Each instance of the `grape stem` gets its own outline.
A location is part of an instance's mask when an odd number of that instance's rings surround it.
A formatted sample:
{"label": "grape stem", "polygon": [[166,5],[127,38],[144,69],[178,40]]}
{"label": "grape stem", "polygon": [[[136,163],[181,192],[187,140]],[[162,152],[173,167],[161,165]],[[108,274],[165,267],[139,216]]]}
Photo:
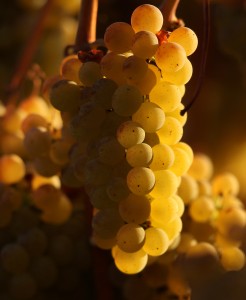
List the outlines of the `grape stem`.
{"label": "grape stem", "polygon": [[46,2],[42,9],[35,25],[29,37],[28,41],[27,41],[20,57],[9,84],[6,90],[6,98],[5,102],[15,102],[18,97],[18,93],[21,85],[24,79],[28,69],[32,61],[34,55],[37,49],[44,30],[45,24],[50,11],[52,7],[53,0],[51,0]]}
{"label": "grape stem", "polygon": [[98,12],[98,0],[81,0],[79,19],[78,27],[75,42],[75,50],[76,52],[83,49],[84,47],[90,43],[94,42],[96,39],[97,14]]}
{"label": "grape stem", "polygon": [[168,31],[172,31],[176,28],[181,27],[179,26],[184,26],[184,23],[182,19],[178,19],[176,15],[176,13],[180,0],[164,0],[159,7],[163,15],[164,21],[164,29]]}

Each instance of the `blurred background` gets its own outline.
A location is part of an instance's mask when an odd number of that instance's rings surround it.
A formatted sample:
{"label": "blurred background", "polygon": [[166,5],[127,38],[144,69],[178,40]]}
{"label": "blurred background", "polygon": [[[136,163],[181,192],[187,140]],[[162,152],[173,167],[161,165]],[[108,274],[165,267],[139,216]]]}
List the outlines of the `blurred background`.
{"label": "blurred background", "polygon": [[[246,4],[244,0],[211,0],[210,40],[207,56],[206,70],[200,92],[194,104],[188,112],[188,120],[185,126],[183,141],[188,142],[195,152],[203,152],[210,156],[214,164],[215,174],[224,171],[232,171],[238,178],[241,186],[240,197],[246,204],[246,12]],[[5,101],[9,85],[24,54],[25,48],[28,42],[33,36],[33,31],[47,0],[9,0],[0,2],[0,99]],[[65,46],[74,44],[77,29],[80,0],[53,0],[53,4],[46,18],[43,30],[39,35],[38,47],[34,51],[31,63],[38,64],[48,77],[57,74],[59,70],[59,65],[64,55]],[[203,34],[204,28],[209,26],[203,21],[203,0],[181,1],[177,11],[177,17],[183,19],[186,25],[195,31],[199,40],[199,46],[197,50],[190,58],[193,65],[193,77],[187,85],[183,103],[188,104],[191,100],[199,83],[201,58],[207,54],[202,52]],[[194,300],[207,299],[231,299],[240,300],[246,299],[246,288],[243,283],[246,279],[245,270],[235,273],[231,272],[207,286],[198,295],[194,295]],[[137,6],[146,2],[138,0],[99,0],[97,27],[97,38],[102,38],[106,27],[116,21],[130,22],[130,15]],[[28,85],[25,81],[21,89],[23,95],[28,93]],[[160,5],[161,1],[149,0],[148,4]],[[235,294],[235,290],[239,290],[238,294]]]}

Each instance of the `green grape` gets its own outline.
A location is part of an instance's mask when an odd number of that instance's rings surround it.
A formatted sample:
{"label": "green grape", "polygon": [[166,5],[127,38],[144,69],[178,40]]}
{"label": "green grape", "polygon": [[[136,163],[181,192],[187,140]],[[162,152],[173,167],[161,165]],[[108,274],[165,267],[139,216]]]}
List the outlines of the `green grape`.
{"label": "green grape", "polygon": [[45,234],[40,228],[36,227],[35,227],[24,233],[18,236],[18,243],[23,246],[31,257],[34,257],[41,256],[47,248],[48,242],[47,236]]}
{"label": "green grape", "polygon": [[9,184],[17,183],[18,182],[24,178],[26,172],[25,168],[25,164],[21,157],[15,154],[9,154],[7,155],[2,155],[0,158],[0,183]]}
{"label": "green grape", "polygon": [[238,271],[242,269],[244,267],[245,263],[245,255],[243,251],[236,247],[228,247],[224,248],[220,248],[219,251],[220,257],[220,261],[223,267],[226,271]]}
{"label": "green grape", "polygon": [[119,229],[124,223],[121,217],[117,208],[108,208],[100,210],[93,216],[92,224],[92,227],[95,234],[102,238],[106,239],[116,237],[116,235]]}
{"label": "green grape", "polygon": [[101,209],[113,207],[117,204],[111,200],[108,195],[106,191],[106,189],[107,187],[103,185],[104,186],[95,187],[89,195],[90,197],[90,201],[94,208]]}
{"label": "green grape", "polygon": [[167,251],[169,244],[169,239],[167,235],[164,230],[160,228],[150,227],[146,229],[145,234],[145,242],[143,246],[143,250],[149,255],[154,256],[159,256],[163,254]]}
{"label": "green grape", "polygon": [[149,95],[150,99],[150,101],[156,104],[162,108],[165,113],[171,112],[175,110],[178,106],[180,104],[181,98],[180,92],[178,87],[169,83],[164,81],[160,81],[151,91]]}
{"label": "green grape", "polygon": [[84,86],[91,86],[98,80],[103,77],[101,71],[100,65],[98,63],[91,61],[87,62],[84,62],[86,63],[82,64],[79,70],[79,78],[81,82]]}
{"label": "green grape", "polygon": [[192,162],[189,157],[185,150],[175,147],[174,147],[173,151],[174,155],[174,162],[170,168],[170,171],[174,172],[177,176],[181,176],[185,174],[188,170],[189,169]]}
{"label": "green grape", "polygon": [[140,124],[146,132],[155,132],[160,129],[163,125],[165,121],[165,114],[161,108],[157,105],[154,103],[148,102],[144,102],[140,107],[132,116],[132,120]]}
{"label": "green grape", "polygon": [[119,115],[125,117],[129,117],[138,110],[143,101],[143,97],[140,92],[136,87],[128,85],[123,85],[119,87],[118,87],[114,93],[112,97],[112,107],[115,112]]}
{"label": "green grape", "polygon": [[125,179],[124,179],[120,177],[112,177],[107,186],[106,191],[109,198],[114,202],[118,202],[124,199],[128,196],[130,192]]}
{"label": "green grape", "polygon": [[135,167],[131,169],[127,175],[127,183],[128,187],[133,194],[139,195],[143,195],[147,194],[151,191],[155,184],[155,176],[153,172],[153,171],[148,168],[144,167]]}
{"label": "green grape", "polygon": [[158,222],[162,222],[164,223],[169,222],[175,218],[178,214],[178,207],[176,201],[171,197],[169,198],[161,198],[154,199],[151,203],[151,219],[155,220]]}
{"label": "green grape", "polygon": [[191,162],[192,161],[193,161],[194,156],[192,148],[186,143],[184,142],[179,142],[171,147],[174,149],[178,148],[184,150],[187,154]]}
{"label": "green grape", "polygon": [[46,128],[42,127],[32,127],[26,134],[24,140],[24,145],[28,154],[32,157],[34,157],[46,154],[49,152],[51,144],[51,137],[50,133]]}
{"label": "green grape", "polygon": [[122,146],[127,149],[134,145],[142,143],[145,137],[145,132],[141,125],[136,122],[130,121],[126,121],[119,126],[117,130],[117,139]]}
{"label": "green grape", "polygon": [[177,248],[177,252],[180,253],[186,253],[190,247],[194,246],[198,243],[197,242],[193,235],[187,232],[182,232],[180,242]]}
{"label": "green grape", "polygon": [[119,54],[122,53],[126,52],[130,50],[132,44],[132,40],[134,35],[134,31],[131,26],[127,23],[123,22],[115,22],[106,28],[106,30],[104,34],[104,41],[106,46],[109,50]]}
{"label": "green grape", "polygon": [[8,272],[12,274],[19,274],[23,272],[27,269],[30,262],[30,259],[28,254],[24,247],[20,245],[16,244],[12,243],[14,244],[8,244],[4,246],[1,250],[1,259],[3,268]]}
{"label": "green grape", "polygon": [[37,114],[32,113],[32,114],[27,115],[26,118],[24,118],[21,124],[21,129],[25,135],[27,133],[31,128],[35,127],[48,128],[48,124],[47,120],[43,117]]}
{"label": "green grape", "polygon": [[31,195],[33,203],[34,203],[36,207],[42,210],[47,210],[49,209],[57,206],[59,202],[62,195],[61,191],[57,188],[50,184],[46,184],[42,185],[33,191]]}
{"label": "green grape", "polygon": [[37,284],[35,280],[31,274],[27,273],[22,273],[14,276],[10,279],[9,286],[9,292],[12,297],[16,300],[31,300],[34,295],[36,294],[37,290]]}
{"label": "green grape", "polygon": [[103,163],[111,166],[116,165],[125,158],[125,150],[117,140],[115,137],[109,137],[105,137],[99,141],[98,152],[98,160]]}
{"label": "green grape", "polygon": [[76,82],[78,84],[80,83],[79,76],[79,69],[81,68],[82,62],[79,60],[77,55],[73,54],[65,57],[62,61],[60,65],[60,75],[66,79],[69,80]]}
{"label": "green grape", "polygon": [[182,27],[184,26],[180,27],[171,32],[168,38],[168,42],[175,42],[179,44],[184,47],[187,56],[188,56],[195,52],[196,49],[198,45],[198,39],[194,31],[187,27]]}
{"label": "green grape", "polygon": [[54,261],[56,265],[61,266],[65,266],[71,263],[73,259],[74,255],[74,246],[73,241],[67,236],[62,234],[54,236],[50,241],[49,250],[49,255]]}
{"label": "green grape", "polygon": [[85,164],[83,172],[84,176],[84,180],[85,184],[93,185],[96,186],[106,184],[110,178],[111,177],[112,169],[111,167],[102,163],[98,160],[97,159],[93,159],[91,160],[90,160]]}
{"label": "green grape", "polygon": [[151,58],[155,53],[158,47],[158,40],[156,35],[152,32],[144,30],[145,31],[138,31],[133,37],[131,51],[132,49],[133,54],[141,58],[146,59]]}
{"label": "green grape", "polygon": [[183,115],[181,115],[181,111],[184,109],[184,105],[181,103],[180,103],[177,108],[173,111],[172,112],[168,112],[166,113],[166,117],[173,117],[179,121],[182,127],[183,126],[186,124],[187,118],[187,113],[186,113]]}
{"label": "green grape", "polygon": [[238,180],[234,174],[227,172],[225,172],[218,175],[214,178],[213,179],[211,184],[212,186],[212,191],[213,195],[221,195],[225,196],[230,195],[236,196],[239,192],[239,184]]}
{"label": "green grape", "polygon": [[192,164],[189,169],[187,173],[193,177],[197,180],[206,180],[210,179],[213,173],[213,164],[210,158],[206,155],[202,153],[196,153],[196,155],[194,156]]}
{"label": "green grape", "polygon": [[139,57],[134,55],[131,55],[124,61],[123,66],[123,72],[127,80],[133,81],[137,81],[143,79],[148,69],[148,65],[145,59]]}
{"label": "green grape", "polygon": [[178,120],[172,117],[166,117],[164,125],[157,131],[160,141],[163,144],[174,145],[179,142],[182,137],[183,133],[183,129],[182,126]]}
{"label": "green grape", "polygon": [[59,139],[61,140],[57,140],[51,144],[49,154],[52,161],[56,164],[64,166],[65,165],[69,162],[69,153],[71,149],[71,143],[70,143],[65,140]]}
{"label": "green grape", "polygon": [[57,279],[58,275],[58,269],[54,261],[51,257],[47,256],[41,256],[34,260],[30,268],[30,271],[39,288],[42,289],[46,289],[53,286]]}
{"label": "green grape", "polygon": [[140,226],[134,223],[129,223],[122,226],[117,233],[117,234],[116,238],[118,247],[122,250],[128,253],[136,252],[142,248],[145,240],[145,230]]}
{"label": "green grape", "polygon": [[121,85],[126,83],[126,79],[124,74],[123,71],[123,64],[126,59],[126,57],[125,56],[121,54],[117,54],[113,52],[108,52],[102,59],[100,63],[102,75],[103,75],[107,78],[113,80],[117,85]]}
{"label": "green grape", "polygon": [[61,167],[61,166],[55,163],[47,156],[38,156],[40,157],[36,157],[33,161],[33,164],[35,169],[38,174],[44,177],[51,177],[55,175],[60,171]]}
{"label": "green grape", "polygon": [[177,204],[178,210],[177,214],[180,218],[182,216],[185,210],[185,207],[183,199],[178,195],[176,194],[172,196],[172,198],[175,202]]}
{"label": "green grape", "polygon": [[154,171],[155,183],[154,187],[150,194],[153,198],[168,198],[176,193],[178,184],[178,180],[176,175],[172,172],[168,170],[156,170],[158,171]]}
{"label": "green grape", "polygon": [[133,12],[131,16],[131,25],[133,28],[135,32],[142,31],[144,30],[153,32],[155,34],[159,31],[161,30],[163,23],[163,17],[161,11],[156,7],[152,5],[148,4],[144,4],[139,6],[133,11]]}
{"label": "green grape", "polygon": [[99,78],[93,85],[93,89],[94,93],[93,95],[93,99],[95,102],[97,104],[101,106],[105,109],[108,110],[112,109],[112,105],[111,100],[113,94],[117,88],[117,85],[113,80],[105,78]]}
{"label": "green grape", "polygon": [[156,224],[153,221],[153,226],[158,226],[165,231],[170,241],[173,241],[180,233],[182,229],[182,220],[178,216],[171,221],[167,223],[160,222]]}
{"label": "green grape", "polygon": [[[157,65],[162,71],[167,72],[175,72],[181,69],[184,65],[187,59],[185,50],[182,46],[174,42],[165,42],[161,44],[157,50],[155,57],[155,60]],[[164,76],[165,81],[167,81],[165,78]]]}
{"label": "green grape", "polygon": [[[101,134],[103,136],[115,135],[117,131],[117,128],[123,123],[129,120],[131,118],[127,117],[124,117],[120,116],[116,113],[114,111],[110,111],[108,112],[107,112],[104,120],[100,128]],[[111,103],[111,98],[110,101]]]}
{"label": "green grape", "polygon": [[127,149],[126,155],[126,159],[130,166],[131,165],[133,167],[147,167],[150,163],[152,159],[152,149],[148,144],[144,143],[139,143],[141,144],[137,144]]}
{"label": "green grape", "polygon": [[115,237],[111,238],[102,238],[99,236],[94,232],[92,236],[92,243],[96,245],[98,247],[102,249],[107,250],[112,249],[116,244],[116,239]]}
{"label": "green grape", "polygon": [[49,95],[50,101],[53,106],[60,111],[73,111],[78,108],[81,102],[81,92],[80,88],[75,82],[66,80],[58,80],[52,87]]}
{"label": "green grape", "polygon": [[214,213],[215,208],[213,200],[209,197],[205,196],[201,196],[191,202],[189,209],[189,213],[191,217],[194,221],[204,223],[204,222],[208,222],[212,217],[213,211]]}
{"label": "green grape", "polygon": [[183,66],[178,70],[176,71],[170,71],[162,70],[162,75],[164,80],[178,86],[187,84],[190,80],[192,76],[193,72],[193,68],[191,63],[187,57],[186,59]]}
{"label": "green grape", "polygon": [[123,220],[128,223],[142,224],[143,223],[149,218],[151,208],[150,203],[150,199],[146,196],[139,196],[131,193],[128,197],[119,202],[119,212]]}
{"label": "green grape", "polygon": [[169,168],[173,165],[174,161],[174,153],[171,147],[165,144],[159,144],[159,143],[152,147],[153,153],[153,158],[151,162],[149,167],[154,171],[159,170],[164,170]]}
{"label": "green grape", "polygon": [[135,274],[141,272],[145,267],[147,263],[148,257],[148,256],[142,249],[136,252],[130,253],[125,252],[118,247],[117,247],[115,251],[115,254],[114,259],[116,267],[122,272],[126,274]]}
{"label": "green grape", "polygon": [[127,176],[127,175],[130,170],[131,170],[131,166],[129,165],[125,159],[123,160],[117,165],[113,168],[112,178],[114,177],[118,177],[125,178],[125,181]]}

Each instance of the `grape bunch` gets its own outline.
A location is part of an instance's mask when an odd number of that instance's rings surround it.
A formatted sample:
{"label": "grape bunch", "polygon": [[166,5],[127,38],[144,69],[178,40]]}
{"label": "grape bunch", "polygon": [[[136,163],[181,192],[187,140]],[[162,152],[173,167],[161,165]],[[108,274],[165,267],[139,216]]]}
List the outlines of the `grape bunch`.
{"label": "grape bunch", "polygon": [[62,139],[73,139],[74,143],[69,152],[69,161],[63,167],[61,176],[64,183],[71,186],[84,188],[94,209],[92,221],[92,242],[102,249],[111,249],[116,266],[124,273],[131,274],[140,272],[147,264],[149,258],[164,254],[179,235],[182,228],[181,217],[184,211],[183,200],[176,194],[181,177],[190,167],[193,157],[193,152],[189,145],[181,141],[187,114],[182,115],[181,112],[184,107],[181,100],[185,92],[185,84],[190,80],[192,73],[192,65],[187,57],[193,53],[197,46],[197,38],[194,32],[186,27],[181,27],[170,33],[162,30],[163,18],[161,11],[153,5],[145,4],[134,9],[131,18],[131,24],[120,22],[113,23],[105,31],[104,40],[93,43],[89,52],[79,51],[78,55],[70,55],[63,60],[60,67],[60,74],[46,83],[50,102],[61,114],[63,122]]}

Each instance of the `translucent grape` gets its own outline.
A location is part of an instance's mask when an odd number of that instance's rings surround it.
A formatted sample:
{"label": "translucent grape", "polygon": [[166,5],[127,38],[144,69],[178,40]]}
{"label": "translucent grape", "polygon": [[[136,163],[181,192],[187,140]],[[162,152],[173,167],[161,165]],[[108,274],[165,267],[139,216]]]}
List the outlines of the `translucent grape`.
{"label": "translucent grape", "polygon": [[[184,65],[187,59],[186,57],[186,53],[183,47],[176,43],[172,42],[163,42],[159,47],[156,52],[155,59],[156,63],[159,68],[165,72],[175,72],[182,68]],[[165,77],[164,78],[166,81]]]}
{"label": "translucent grape", "polygon": [[210,220],[215,209],[214,203],[211,198],[210,198],[206,196],[200,196],[190,204],[189,211],[189,213],[191,217],[194,221],[204,223],[202,222],[207,222]]}
{"label": "translucent grape", "polygon": [[133,12],[131,16],[131,24],[135,32],[141,31],[143,30],[150,31],[154,33],[156,33],[162,28],[163,22],[163,17],[161,11],[156,7],[152,5],[148,4],[145,4],[138,6]]}
{"label": "translucent grape", "polygon": [[37,114],[29,114],[23,121],[21,125],[21,128],[24,134],[26,134],[31,128],[35,127],[39,127],[48,128],[48,124],[47,120],[43,117]]}
{"label": "translucent grape", "polygon": [[181,182],[178,188],[178,195],[181,197],[185,204],[187,204],[191,202],[195,199],[196,199],[199,193],[198,184],[196,180],[192,177],[186,174],[181,177]]}
{"label": "translucent grape", "polygon": [[126,52],[130,50],[132,44],[132,40],[134,35],[134,31],[131,26],[127,23],[123,22],[115,22],[106,28],[106,30],[104,34],[104,41],[106,46],[109,50],[119,54],[122,53]]}
{"label": "translucent grape", "polygon": [[126,79],[130,80],[135,81],[141,80],[145,75],[148,69],[148,65],[145,59],[139,57],[134,55],[131,55],[124,61],[123,66],[123,72],[126,78]]}
{"label": "translucent grape", "polygon": [[151,58],[155,53],[158,47],[158,41],[157,37],[153,32],[147,31],[138,31],[134,36],[132,41],[132,45],[131,49],[134,55],[144,59]]}
{"label": "translucent grape", "polygon": [[133,167],[147,167],[149,164],[152,158],[152,149],[148,144],[144,143],[139,143],[141,144],[137,144],[127,149],[126,155],[126,159],[130,166],[131,165]]}
{"label": "translucent grape", "polygon": [[92,236],[92,243],[93,243],[98,247],[105,250],[108,250],[112,248],[116,245],[116,239],[115,237],[111,238],[107,238],[107,239],[102,238],[99,236],[94,232]]}
{"label": "translucent grape", "polygon": [[14,154],[10,154],[8,155],[4,155],[0,157],[0,182],[1,182],[5,184],[11,184],[19,182],[20,180],[24,178],[26,171],[24,161],[18,155]]}
{"label": "translucent grape", "polygon": [[162,228],[149,227],[151,228],[147,228],[145,232],[145,237],[146,235],[145,242],[143,248],[144,251],[148,254],[152,256],[159,256],[163,254],[167,251],[169,244],[169,240],[167,235],[164,230],[160,229]]}
{"label": "translucent grape", "polygon": [[117,130],[117,139],[122,146],[127,149],[128,148],[137,144],[138,144],[142,143],[145,137],[145,132],[143,128],[141,127],[139,123],[130,121],[126,121],[119,126]]}
{"label": "translucent grape", "polygon": [[132,120],[140,124],[146,132],[154,132],[160,129],[163,125],[165,121],[165,114],[161,108],[157,105],[153,103],[149,102],[144,102],[140,107],[132,116]]}
{"label": "translucent grape", "polygon": [[130,253],[135,252],[141,249],[144,243],[145,237],[145,230],[140,226],[134,223],[129,223],[122,226],[117,233],[116,240],[117,238],[117,244],[120,249],[126,252]]}
{"label": "translucent grape", "polygon": [[170,33],[170,37],[169,35],[168,40],[170,42],[175,42],[181,45],[185,49],[186,53],[187,57],[188,56],[195,52],[196,49],[198,45],[198,39],[194,31],[187,27],[181,26]]}
{"label": "translucent grape", "polygon": [[164,170],[169,168],[173,165],[174,159],[174,153],[171,147],[165,144],[159,144],[159,143],[152,147],[153,153],[153,158],[151,162],[149,167],[154,171],[159,170]]}
{"label": "translucent grape", "polygon": [[149,168],[143,167],[135,167],[131,169],[127,175],[127,184],[131,192],[137,195],[143,195],[147,194],[151,191],[155,184],[155,176],[153,172]]}
{"label": "translucent grape", "polygon": [[168,222],[172,220],[177,216],[178,212],[178,207],[176,202],[171,197],[169,198],[160,198],[154,199],[151,203],[151,219],[161,222],[166,223],[164,222]]}
{"label": "translucent grape", "polygon": [[128,223],[142,224],[146,221],[150,214],[151,207],[149,198],[146,196],[138,196],[134,194],[129,194],[129,196],[121,201],[120,200],[119,207],[119,212],[123,220]]}
{"label": "translucent grape", "polygon": [[186,143],[184,142],[179,142],[171,147],[174,149],[178,148],[184,150],[187,154],[191,162],[192,161],[193,161],[194,156],[192,148]]}
{"label": "translucent grape", "polygon": [[170,116],[166,117],[164,125],[157,131],[160,141],[163,144],[174,145],[179,142],[183,135],[183,130],[182,126],[178,120],[172,117],[168,117]]}
{"label": "translucent grape", "polygon": [[161,107],[164,111],[165,113],[174,111],[178,106],[180,104],[181,98],[180,92],[178,87],[169,83],[164,81],[160,81],[151,91],[149,95],[150,99],[150,101],[156,104]]}
{"label": "translucent grape", "polygon": [[219,249],[220,257],[220,261],[222,265],[226,271],[238,271],[244,267],[245,263],[245,255],[243,252],[243,251],[236,247],[227,247]]}
{"label": "translucent grape", "polygon": [[186,232],[182,232],[180,242],[177,249],[178,253],[186,253],[189,248],[197,244],[197,242],[192,234]]}
{"label": "translucent grape", "polygon": [[168,170],[156,170],[158,171],[154,171],[155,180],[155,184],[153,189],[150,193],[151,196],[155,198],[168,198],[174,194],[177,190],[178,183],[177,176],[173,174],[174,173]]}
{"label": "translucent grape", "polygon": [[95,62],[92,61],[86,62],[85,63],[81,65],[81,67],[79,71],[79,78],[81,82],[84,86],[91,86],[98,80],[103,77],[102,76],[101,69],[99,64]]}
{"label": "translucent grape", "polygon": [[239,184],[238,180],[234,174],[228,172],[224,172],[216,176],[212,181],[212,193],[215,195],[224,195],[224,196],[228,195],[232,195],[236,196],[238,194],[239,190]]}
{"label": "translucent grape", "polygon": [[115,254],[114,259],[116,267],[122,272],[128,274],[135,274],[141,272],[145,267],[147,263],[148,257],[148,256],[142,249],[136,252],[130,253],[129,253],[122,251],[118,246],[115,251]]}
{"label": "translucent grape", "polygon": [[184,106],[181,102],[176,109],[174,111],[166,113],[166,116],[169,117],[173,117],[179,121],[182,127],[183,126],[186,124],[187,118],[187,113],[186,113],[183,115],[181,115],[181,112],[184,108]]}
{"label": "translucent grape", "polygon": [[173,150],[175,159],[173,164],[170,168],[170,171],[174,172],[177,176],[181,176],[185,174],[188,170],[192,162],[189,157],[187,153],[182,149],[178,148],[174,148]]}
{"label": "translucent grape", "polygon": [[157,226],[159,225],[166,233],[170,241],[173,241],[180,233],[182,229],[182,221],[180,217],[179,217],[174,218],[174,219],[167,223],[160,222],[160,223],[155,225],[153,222],[153,226]]}
{"label": "translucent grape", "polygon": [[73,54],[65,57],[60,64],[60,75],[64,77],[65,79],[73,81],[77,83],[80,83],[79,76],[79,70],[82,64],[83,63],[79,60],[77,55]]}
{"label": "translucent grape", "polygon": [[213,171],[213,165],[211,159],[206,155],[202,153],[196,153],[196,154],[193,159],[193,162],[191,166],[188,171],[188,174],[195,178],[197,180],[207,180],[211,178]]}
{"label": "translucent grape", "polygon": [[130,116],[138,110],[143,101],[143,97],[140,92],[136,87],[128,85],[122,85],[115,91],[112,97],[112,107],[113,109],[118,115],[128,117],[126,116]]}

